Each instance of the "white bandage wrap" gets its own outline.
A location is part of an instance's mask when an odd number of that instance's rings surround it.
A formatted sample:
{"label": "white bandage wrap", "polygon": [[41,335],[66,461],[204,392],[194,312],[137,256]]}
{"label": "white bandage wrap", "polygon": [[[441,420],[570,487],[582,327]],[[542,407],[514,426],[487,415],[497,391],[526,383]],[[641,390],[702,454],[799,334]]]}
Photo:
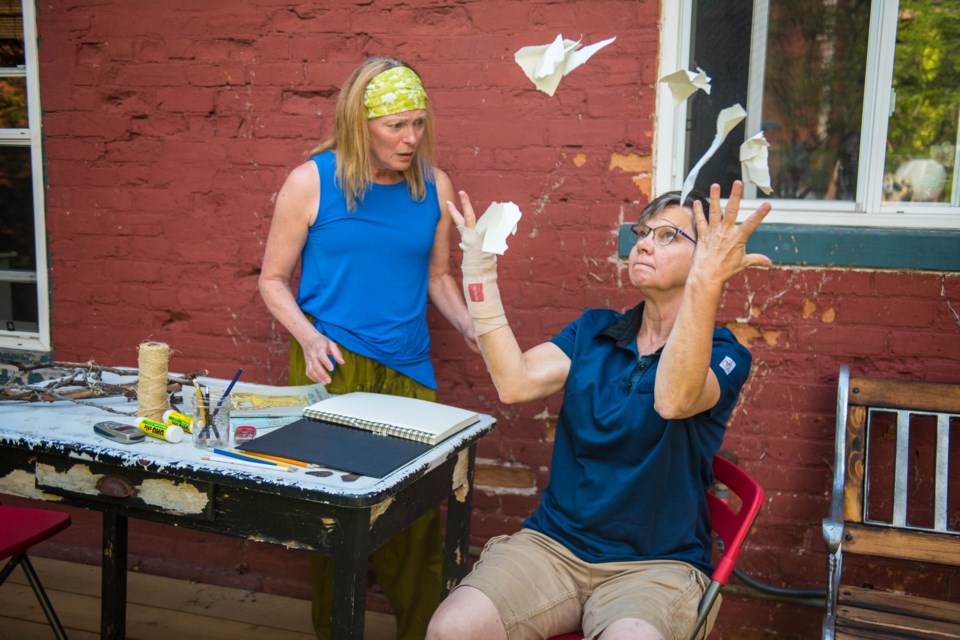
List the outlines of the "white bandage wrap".
{"label": "white bandage wrap", "polygon": [[482,251],[483,236],[474,230],[463,227],[458,227],[461,234],[460,248],[464,250],[462,265],[464,295],[468,310],[473,320],[475,332],[478,337],[508,324],[503,308],[497,283],[496,255]]}

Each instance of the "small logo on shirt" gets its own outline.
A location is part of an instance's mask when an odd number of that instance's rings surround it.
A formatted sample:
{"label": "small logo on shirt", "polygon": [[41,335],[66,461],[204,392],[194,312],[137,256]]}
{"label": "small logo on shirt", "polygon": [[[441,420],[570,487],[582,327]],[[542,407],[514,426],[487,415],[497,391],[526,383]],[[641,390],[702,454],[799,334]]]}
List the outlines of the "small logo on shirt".
{"label": "small logo on shirt", "polygon": [[736,367],[736,363],[728,356],[721,361],[719,366],[728,376],[732,370]]}

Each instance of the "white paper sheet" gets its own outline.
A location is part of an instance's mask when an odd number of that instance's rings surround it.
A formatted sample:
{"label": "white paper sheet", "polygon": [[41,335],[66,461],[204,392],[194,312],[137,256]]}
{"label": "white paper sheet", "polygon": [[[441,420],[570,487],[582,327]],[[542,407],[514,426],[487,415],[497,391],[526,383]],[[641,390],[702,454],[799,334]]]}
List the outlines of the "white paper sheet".
{"label": "white paper sheet", "polygon": [[503,255],[507,248],[506,240],[508,236],[516,233],[518,223],[522,216],[519,206],[512,202],[492,203],[477,222],[476,231],[484,236],[482,248],[485,252]]}
{"label": "white paper sheet", "polygon": [[675,106],[679,106],[686,99],[698,90],[702,90],[709,95],[711,91],[710,78],[703,70],[698,68],[696,72],[682,69],[662,77],[658,82],[666,84],[671,92]]}
{"label": "white paper sheet", "polygon": [[711,145],[691,170],[684,181],[681,193],[681,202],[683,202],[692,189],[700,170],[716,152],[732,129],[746,117],[746,112],[740,104],[736,104],[721,111],[717,119],[717,129],[715,137]]}
{"label": "white paper sheet", "polygon": [[615,37],[581,48],[580,41],[565,40],[560,33],[553,42],[547,45],[528,46],[520,49],[515,53],[515,60],[530,80],[536,85],[537,89],[550,96],[554,95],[561,78],[583,64],[596,52],[614,41]]}
{"label": "white paper sheet", "polygon": [[769,146],[762,131],[744,142],[740,148],[740,158],[743,181],[753,183],[766,194],[772,193],[770,182],[770,174],[768,164]]}

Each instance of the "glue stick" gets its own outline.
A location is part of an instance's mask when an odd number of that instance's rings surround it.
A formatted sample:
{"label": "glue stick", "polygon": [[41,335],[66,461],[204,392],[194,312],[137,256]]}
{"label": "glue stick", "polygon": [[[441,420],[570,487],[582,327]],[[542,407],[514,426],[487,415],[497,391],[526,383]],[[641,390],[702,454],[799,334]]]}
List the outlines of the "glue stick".
{"label": "glue stick", "polygon": [[163,413],[162,419],[165,423],[178,426],[186,433],[191,433],[192,421],[191,417],[182,413],[172,410],[168,410]]}
{"label": "glue stick", "polygon": [[180,442],[184,436],[184,432],[182,428],[175,424],[166,424],[152,420],[148,418],[137,418],[137,427],[150,436],[173,443]]}

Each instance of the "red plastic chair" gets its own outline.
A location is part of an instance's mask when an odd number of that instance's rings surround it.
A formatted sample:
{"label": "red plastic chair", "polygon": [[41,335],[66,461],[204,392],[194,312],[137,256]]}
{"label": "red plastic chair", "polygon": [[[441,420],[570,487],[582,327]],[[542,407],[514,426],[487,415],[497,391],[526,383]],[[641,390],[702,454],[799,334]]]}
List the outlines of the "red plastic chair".
{"label": "red plastic chair", "polygon": [[72,518],[69,514],[47,510],[0,505],[0,560],[11,557],[0,573],[0,586],[18,565],[22,567],[58,640],[65,640],[67,636],[51,604],[27,555],[27,550],[70,526]]}
{"label": "red plastic chair", "polygon": [[[764,491],[751,477],[733,463],[717,455],[713,460],[713,469],[715,480],[725,485],[740,498],[742,505],[738,511],[734,512],[727,502],[711,492],[707,494],[712,529],[716,532],[722,542],[722,554],[711,576],[711,582],[703,596],[698,607],[698,617],[696,624],[689,637],[694,640],[702,628],[720,592],[732,573],[742,545],[759,511],[764,499]],[[584,636],[579,631],[555,636],[549,640],[581,640]]]}

